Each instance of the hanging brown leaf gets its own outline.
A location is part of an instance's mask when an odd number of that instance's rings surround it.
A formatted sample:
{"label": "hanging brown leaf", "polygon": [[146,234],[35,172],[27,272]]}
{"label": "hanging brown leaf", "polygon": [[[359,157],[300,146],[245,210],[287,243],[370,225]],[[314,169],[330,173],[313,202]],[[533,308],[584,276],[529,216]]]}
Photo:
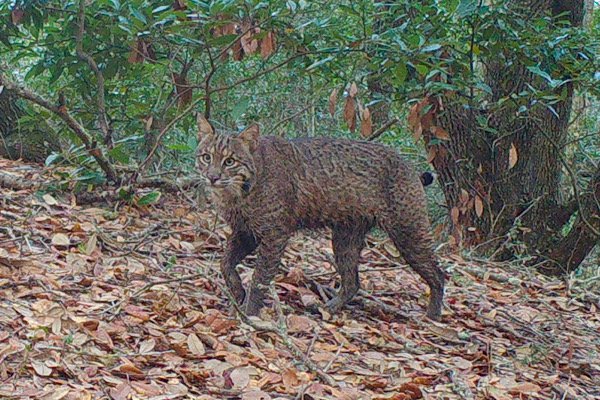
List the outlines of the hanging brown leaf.
{"label": "hanging brown leaf", "polygon": [[477,216],[480,217],[483,215],[483,210],[484,208],[482,199],[477,195],[475,197],[475,211]]}
{"label": "hanging brown leaf", "polygon": [[174,72],[173,77],[174,82],[177,96],[178,96],[178,103],[179,107],[184,107],[190,104],[192,100],[192,93],[193,95],[192,89],[188,83],[186,73],[179,74]]}
{"label": "hanging brown leaf", "polygon": [[24,10],[17,8],[16,8],[11,11],[11,20],[14,25],[19,25],[21,22],[24,16]]}
{"label": "hanging brown leaf", "polygon": [[431,147],[430,145],[427,151],[427,159],[428,163],[432,163],[435,158],[437,154],[437,146],[433,145]]}
{"label": "hanging brown leaf", "polygon": [[354,98],[349,95],[346,99],[344,110],[344,118],[351,132],[354,132],[356,127],[356,111],[355,113],[356,106],[356,102]]}
{"label": "hanging brown leaf", "polygon": [[511,143],[511,144],[509,152],[509,170],[511,169],[517,164],[518,160],[518,156],[517,149],[514,143]]}
{"label": "hanging brown leaf", "polygon": [[241,42],[238,38],[232,46],[232,56],[235,61],[240,61],[243,59],[244,55],[244,51]]}
{"label": "hanging brown leaf", "polygon": [[250,55],[254,53],[258,50],[259,44],[258,40],[255,36],[260,33],[260,27],[252,27],[251,22],[244,22],[241,26],[241,31],[245,32],[240,41],[245,54]]}
{"label": "hanging brown leaf", "polygon": [[418,142],[422,135],[423,129],[421,124],[419,123],[418,123],[413,130],[413,137],[416,143],[417,142]]}
{"label": "hanging brown leaf", "polygon": [[261,57],[264,59],[268,58],[268,57],[274,53],[276,44],[274,32],[268,32],[266,36],[262,39],[260,41],[260,47]]}
{"label": "hanging brown leaf", "polygon": [[184,0],[174,0],[172,6],[173,9],[177,11],[183,10],[187,9],[187,5],[186,5]]}
{"label": "hanging brown leaf", "polygon": [[156,55],[151,42],[144,38],[138,38],[133,46],[128,59],[129,63],[141,63],[145,61],[148,61],[152,63],[156,63]]}
{"label": "hanging brown leaf", "polygon": [[450,140],[450,138],[449,134],[446,130],[441,127],[437,126],[431,127],[431,131],[435,137],[441,140]]}
{"label": "hanging brown leaf", "polygon": [[144,125],[145,131],[150,131],[152,127],[154,121],[154,117],[151,115],[144,119]]}
{"label": "hanging brown leaf", "polygon": [[358,92],[358,89],[356,83],[353,82],[350,87],[348,93],[350,97],[354,98]]}
{"label": "hanging brown leaf", "polygon": [[362,110],[361,115],[361,135],[365,138],[367,138],[371,136],[372,132],[372,120],[370,111],[367,106]]}
{"label": "hanging brown leaf", "polygon": [[411,106],[408,117],[408,124],[410,129],[414,131],[414,130],[419,123],[419,119],[418,104],[416,103]]}
{"label": "hanging brown leaf", "polygon": [[329,97],[329,112],[332,117],[333,118],[335,114],[336,105],[338,93],[338,88],[334,88],[331,93]]}
{"label": "hanging brown leaf", "polygon": [[453,207],[451,210],[451,219],[453,223],[455,226],[458,225],[459,214],[459,210],[457,207]]}

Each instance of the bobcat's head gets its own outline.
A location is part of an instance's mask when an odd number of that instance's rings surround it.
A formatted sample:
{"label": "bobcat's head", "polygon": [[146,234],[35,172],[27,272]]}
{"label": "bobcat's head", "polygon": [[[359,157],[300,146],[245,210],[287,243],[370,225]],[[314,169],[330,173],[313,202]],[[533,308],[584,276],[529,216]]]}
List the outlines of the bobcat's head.
{"label": "bobcat's head", "polygon": [[207,120],[199,113],[198,118],[199,140],[196,161],[196,166],[210,189],[218,194],[227,194],[239,196],[249,191],[255,176],[255,167],[253,154],[258,144],[259,129],[257,125],[252,125],[238,135],[229,135],[217,134]]}

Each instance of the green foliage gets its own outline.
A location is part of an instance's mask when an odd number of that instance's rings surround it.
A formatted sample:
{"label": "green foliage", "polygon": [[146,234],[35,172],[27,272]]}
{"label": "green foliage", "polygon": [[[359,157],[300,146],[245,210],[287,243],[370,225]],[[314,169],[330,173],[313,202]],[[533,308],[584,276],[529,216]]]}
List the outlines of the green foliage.
{"label": "green foliage", "polygon": [[[335,119],[327,114],[328,93],[356,81],[359,88],[358,99],[363,106],[375,107],[386,102],[394,115],[404,113],[406,103],[427,93],[456,93],[466,107],[510,105],[519,114],[539,105],[551,108],[566,92],[560,90],[569,82],[575,82],[581,91],[597,97],[600,86],[598,79],[598,16],[590,30],[572,28],[561,20],[545,15],[531,19],[527,12],[517,13],[502,1],[487,3],[471,0],[374,2],[365,0],[320,2],[283,0],[267,1],[250,0],[180,1],[184,9],[172,6],[178,2],[151,0],[100,0],[86,3],[82,49],[92,57],[105,78],[106,111],[114,133],[114,146],[106,151],[112,162],[134,170],[146,157],[164,127],[191,106],[191,111],[209,111],[217,128],[234,131],[257,119],[267,133],[293,135],[322,134],[351,136],[341,118],[340,105]],[[97,143],[104,143],[99,124],[97,75],[77,54],[78,2],[59,0],[23,0],[0,3],[0,25],[7,27],[0,32],[0,59],[12,67],[12,78],[23,82],[52,101],[63,93],[68,110],[87,128]],[[492,89],[483,80],[487,63],[496,62],[510,64],[516,57],[545,83],[507,98],[492,98]],[[189,112],[164,133],[159,149],[161,168],[190,167],[196,141],[194,117]],[[72,147],[46,161],[75,163],[81,167],[77,180],[87,184],[102,183],[102,176],[80,142],[66,126],[54,124],[63,138],[72,142]],[[415,146],[402,126],[383,140],[409,149]],[[234,55],[240,35],[256,27],[241,60]],[[252,49],[252,40],[263,43],[271,32],[275,38],[273,52],[261,55],[261,48]],[[382,92],[368,90],[372,81],[388,89]],[[38,113],[39,119],[52,119],[47,111]],[[187,88],[192,91],[189,99],[182,92]]]}

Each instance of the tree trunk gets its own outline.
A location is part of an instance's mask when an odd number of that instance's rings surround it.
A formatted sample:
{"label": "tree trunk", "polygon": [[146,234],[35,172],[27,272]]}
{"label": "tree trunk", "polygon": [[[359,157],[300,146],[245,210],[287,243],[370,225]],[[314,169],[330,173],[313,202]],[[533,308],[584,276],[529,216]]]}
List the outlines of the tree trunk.
{"label": "tree trunk", "polygon": [[[452,231],[455,240],[505,259],[521,253],[536,254],[536,262],[546,265],[544,271],[555,274],[575,269],[595,245],[598,238],[590,229],[597,225],[598,208],[591,193],[600,192],[600,174],[589,187],[593,190],[576,203],[585,209],[577,210],[588,220],[578,221],[566,237],[560,237],[561,229],[577,209],[573,199],[567,200],[560,189],[563,170],[567,165],[564,150],[573,99],[573,87],[570,82],[558,88],[555,93],[563,95],[562,100],[548,107],[538,102],[525,111],[519,109],[522,104],[507,101],[498,106],[499,101],[528,90],[529,86],[549,90],[547,82],[529,70],[520,61],[517,55],[505,53],[483,61],[485,82],[491,89],[488,103],[496,106],[483,109],[451,95],[425,100],[432,106],[431,121],[423,120],[424,135],[432,163],[438,172],[445,197],[451,211]],[[572,26],[582,25],[584,11],[584,0],[559,1],[555,0],[509,1],[513,12],[534,18],[549,12],[556,16],[567,11]],[[430,128],[434,124],[448,132],[449,140],[433,140],[441,136]],[[576,185],[570,173],[567,182]]]}
{"label": "tree trunk", "polygon": [[43,162],[51,152],[60,150],[58,140],[52,132],[44,131],[35,126],[19,126],[18,120],[24,113],[23,109],[18,105],[17,98],[10,90],[5,88],[0,94],[0,156],[11,159],[22,159],[26,161],[39,162]]}

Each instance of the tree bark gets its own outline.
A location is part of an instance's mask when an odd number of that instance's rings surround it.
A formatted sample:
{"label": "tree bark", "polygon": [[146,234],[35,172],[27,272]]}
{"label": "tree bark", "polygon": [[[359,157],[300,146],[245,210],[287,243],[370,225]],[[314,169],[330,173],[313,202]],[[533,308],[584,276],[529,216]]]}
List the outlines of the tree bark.
{"label": "tree bark", "polygon": [[[597,225],[599,211],[594,196],[600,185],[600,175],[594,178],[589,193],[578,202],[584,209],[573,207],[574,201],[566,199],[560,189],[563,167],[567,165],[564,152],[572,106],[574,89],[572,83],[568,83],[555,90],[555,94],[563,94],[562,100],[548,107],[539,102],[523,112],[517,102],[505,102],[501,105],[484,109],[453,94],[430,99],[433,117],[431,124],[441,127],[448,132],[450,139],[439,144],[431,130],[423,131],[429,154],[433,155],[432,164],[437,171],[451,215],[453,237],[467,246],[475,246],[504,259],[520,253],[537,254],[551,266],[544,270],[551,273],[570,271],[577,267],[599,240],[591,229]],[[489,104],[499,105],[499,101],[528,90],[529,86],[549,90],[547,82],[526,68],[517,55],[506,52],[491,59],[483,60],[485,82],[491,89]],[[514,0],[509,2],[512,12],[520,14],[525,19],[539,17],[545,13],[564,14],[575,27],[582,24],[584,13],[584,0],[536,0],[520,1]],[[578,221],[566,237],[560,238],[560,231],[576,209],[585,219]],[[481,126],[481,120],[487,121],[487,126]]]}

